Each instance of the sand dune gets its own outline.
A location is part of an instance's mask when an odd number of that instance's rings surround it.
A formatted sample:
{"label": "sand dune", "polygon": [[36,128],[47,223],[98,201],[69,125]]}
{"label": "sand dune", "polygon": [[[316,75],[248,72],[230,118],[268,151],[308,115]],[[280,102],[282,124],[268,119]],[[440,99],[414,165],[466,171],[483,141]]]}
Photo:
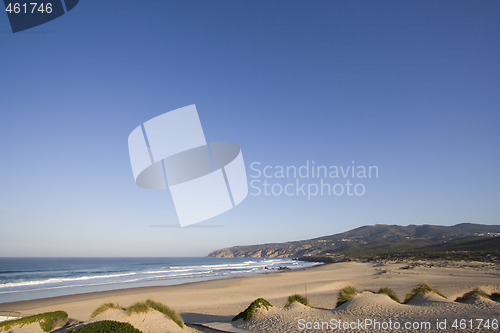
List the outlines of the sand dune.
{"label": "sand dune", "polygon": [[171,320],[167,318],[161,313],[155,310],[150,309],[147,313],[134,313],[128,316],[123,310],[117,309],[110,309],[93,318],[86,323],[90,323],[105,320],[110,320],[128,323],[130,324],[144,333],[168,332],[173,333],[194,333],[199,331],[188,327],[181,328]]}
{"label": "sand dune", "polygon": [[[21,311],[23,315],[59,310],[66,311],[71,318],[82,321],[90,321],[90,313],[101,304],[111,302],[126,306],[150,298],[168,305],[179,312],[186,323],[204,323],[223,322],[226,328],[231,324],[245,330],[265,332],[300,332],[299,321],[318,322],[370,320],[400,322],[428,322],[435,326],[438,321],[447,320],[448,329],[441,332],[455,331],[450,326],[454,320],[500,319],[500,303],[485,298],[463,303],[453,302],[456,298],[477,287],[489,293],[500,292],[500,265],[476,263],[419,262],[369,263],[348,262],[320,266],[298,271],[276,272],[249,277],[209,281],[176,286],[140,288],[78,295],[0,305],[0,310]],[[407,304],[400,304],[385,295],[366,292],[361,293],[345,304],[336,308],[337,297],[341,288],[351,284],[359,290],[377,290],[382,287],[392,288],[401,299],[421,282],[426,282],[443,294],[446,298],[433,294],[418,296]],[[273,303],[274,308],[269,312],[258,311],[256,318],[246,321],[231,322],[232,318],[260,296]],[[305,296],[306,285],[311,308],[296,304],[289,307],[283,307],[288,296],[299,293]],[[132,319],[138,326],[141,320],[151,322],[143,331],[154,332],[161,316],[149,313]],[[456,330],[462,332],[474,332],[489,331],[484,329]],[[324,331],[311,329],[305,332]]]}
{"label": "sand dune", "polygon": [[[236,323],[237,327],[250,331],[267,332],[295,332],[309,324],[311,329],[303,330],[309,332],[320,332],[331,331],[338,328],[343,323],[357,323],[360,319],[362,325],[357,329],[350,329],[349,332],[369,332],[375,330],[377,321],[380,325],[391,322],[394,329],[385,329],[384,332],[402,332],[401,328],[395,329],[397,323],[404,328],[406,324],[419,326],[418,330],[403,329],[404,332],[491,332],[488,328],[458,329],[451,327],[455,321],[459,325],[461,319],[472,320],[474,325],[479,324],[474,320],[480,318],[498,319],[500,315],[500,304],[491,300],[472,304],[464,304],[453,302],[435,294],[418,295],[413,304],[399,304],[386,295],[365,292],[333,310],[327,310],[307,307],[297,303],[289,307],[281,308],[275,307],[271,311],[261,310],[258,315],[246,322],[239,319]],[[436,318],[442,323],[445,319],[448,329],[438,331]]]}

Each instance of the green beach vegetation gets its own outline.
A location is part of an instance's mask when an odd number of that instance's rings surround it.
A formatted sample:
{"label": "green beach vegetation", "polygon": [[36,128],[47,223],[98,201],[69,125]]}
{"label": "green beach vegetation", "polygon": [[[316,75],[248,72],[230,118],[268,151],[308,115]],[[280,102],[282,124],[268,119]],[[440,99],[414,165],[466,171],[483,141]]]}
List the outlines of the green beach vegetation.
{"label": "green beach vegetation", "polygon": [[173,309],[161,303],[149,299],[144,302],[137,302],[130,306],[125,308],[121,307],[117,304],[113,303],[107,303],[103,304],[97,308],[92,312],[91,317],[94,317],[104,312],[109,309],[119,309],[124,311],[128,315],[135,313],[145,313],[152,309],[157,311],[163,314],[168,318],[175,322],[179,327],[184,328],[184,322],[181,316]]}
{"label": "green beach vegetation", "polygon": [[474,288],[474,289],[455,299],[456,302],[465,302],[474,298],[482,298],[491,299],[490,295],[489,295],[485,292],[479,288]]}
{"label": "green beach vegetation", "polygon": [[144,302],[139,302],[132,305],[126,309],[127,314],[146,312],[152,309],[157,311],[163,314],[168,318],[175,322],[179,327],[184,328],[184,322],[181,316],[173,309],[161,303],[149,299]]}
{"label": "green beach vegetation", "polygon": [[336,308],[337,307],[345,303],[351,299],[359,293],[355,288],[351,286],[347,286],[347,287],[342,288],[339,293],[338,299],[336,304]]}
{"label": "green beach vegetation", "polygon": [[34,323],[38,322],[41,329],[45,332],[49,332],[55,328],[57,324],[62,324],[66,322],[68,318],[68,314],[63,311],[56,311],[54,312],[48,312],[34,315],[12,320],[5,321],[0,323],[0,331],[8,331],[14,326],[20,326],[20,327]]}
{"label": "green beach vegetation", "polygon": [[128,333],[142,333],[141,331],[135,328],[129,323],[118,322],[116,321],[106,320],[104,321],[100,321],[92,323],[80,328],[72,330],[71,333],[109,333],[113,332]]}
{"label": "green beach vegetation", "polygon": [[426,283],[422,283],[419,285],[411,291],[406,295],[404,303],[407,303],[415,297],[419,295],[423,295],[427,293],[434,293],[444,298],[447,298],[437,290]]}
{"label": "green beach vegetation", "polygon": [[395,301],[399,303],[400,303],[400,301],[396,293],[392,289],[387,287],[384,287],[379,289],[378,294],[385,294]]}
{"label": "green beach vegetation", "polygon": [[241,312],[232,319],[232,321],[235,321],[239,319],[242,319],[246,321],[250,319],[254,316],[255,311],[259,308],[264,307],[268,310],[272,307],[273,307],[268,301],[263,298],[259,298],[255,300],[245,309],[245,310]]}
{"label": "green beach vegetation", "polygon": [[294,295],[289,296],[285,305],[285,307],[288,306],[290,306],[292,303],[297,302],[310,307],[310,303],[309,303],[308,299],[298,294],[294,294]]}
{"label": "green beach vegetation", "polygon": [[90,316],[93,318],[94,317],[104,312],[109,309],[120,309],[125,310],[116,303],[106,303],[104,304],[103,304],[94,310]]}

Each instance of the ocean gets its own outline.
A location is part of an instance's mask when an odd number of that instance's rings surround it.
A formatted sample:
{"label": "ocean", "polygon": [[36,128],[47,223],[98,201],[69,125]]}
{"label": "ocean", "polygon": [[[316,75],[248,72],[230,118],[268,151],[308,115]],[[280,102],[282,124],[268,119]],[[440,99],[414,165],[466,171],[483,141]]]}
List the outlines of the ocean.
{"label": "ocean", "polygon": [[129,288],[151,286],[162,286],[239,276],[245,276],[277,270],[281,267],[287,267],[293,269],[309,267],[318,263],[305,262],[289,259],[243,258],[231,258],[192,257],[188,258],[0,258],[0,303],[10,302],[84,293]]}

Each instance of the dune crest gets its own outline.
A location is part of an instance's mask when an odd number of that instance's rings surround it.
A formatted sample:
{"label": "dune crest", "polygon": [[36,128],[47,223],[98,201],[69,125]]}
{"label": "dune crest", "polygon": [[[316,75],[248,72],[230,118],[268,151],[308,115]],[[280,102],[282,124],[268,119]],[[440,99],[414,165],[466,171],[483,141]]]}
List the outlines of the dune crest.
{"label": "dune crest", "polygon": [[144,313],[133,313],[129,315],[124,311],[120,309],[109,309],[98,315],[85,323],[89,323],[106,320],[111,320],[130,324],[139,330],[144,333],[168,332],[175,333],[194,333],[199,331],[192,328],[186,327],[184,329],[179,327],[176,323],[171,320],[158,311],[151,309]]}

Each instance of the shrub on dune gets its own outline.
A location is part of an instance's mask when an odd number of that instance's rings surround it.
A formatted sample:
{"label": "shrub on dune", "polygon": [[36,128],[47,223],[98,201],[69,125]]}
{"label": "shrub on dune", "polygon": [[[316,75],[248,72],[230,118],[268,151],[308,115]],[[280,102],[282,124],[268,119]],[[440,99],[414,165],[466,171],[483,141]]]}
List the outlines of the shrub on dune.
{"label": "shrub on dune", "polygon": [[149,307],[161,313],[162,313],[176,323],[179,327],[184,328],[184,322],[181,316],[173,309],[161,303],[148,299],[146,303]]}
{"label": "shrub on dune", "polygon": [[120,307],[118,304],[112,303],[107,303],[100,306],[91,314],[91,317],[94,317],[104,312],[109,309],[120,309],[124,311],[128,315],[135,313],[147,313],[151,309],[155,310],[163,314],[168,318],[175,322],[179,327],[184,328],[184,323],[182,317],[173,309],[161,303],[149,299],[144,302],[138,302],[128,307],[124,308]]}
{"label": "shrub on dune", "polygon": [[479,298],[481,297],[489,299],[491,298],[488,294],[479,288],[476,288],[466,293],[462,296],[454,300],[457,302],[465,302],[474,298]]}
{"label": "shrub on dune", "polygon": [[290,306],[292,303],[297,302],[310,307],[309,301],[304,297],[298,294],[294,294],[294,295],[289,296],[285,305],[285,307]]}
{"label": "shrub on dune", "polygon": [[150,307],[145,303],[147,302],[137,302],[132,305],[126,308],[125,310],[128,316],[129,315],[136,313],[147,313],[150,309]]}
{"label": "shrub on dune", "polygon": [[100,306],[93,311],[90,316],[92,318],[108,310],[109,309],[123,309],[116,303],[105,303]]}
{"label": "shrub on dune", "polygon": [[337,307],[345,303],[351,299],[358,294],[358,292],[355,288],[351,286],[347,286],[340,290],[336,306]]}
{"label": "shrub on dune", "polygon": [[257,298],[259,299],[254,300],[245,310],[241,312],[232,319],[232,321],[235,321],[239,319],[242,319],[246,321],[250,319],[254,316],[255,311],[259,308],[265,307],[267,311],[268,310],[273,306],[266,300],[262,298]]}
{"label": "shrub on dune", "polygon": [[397,295],[392,289],[387,287],[382,287],[384,288],[380,288],[378,292],[380,294],[385,294],[395,301],[399,303],[400,303],[400,301]]}
{"label": "shrub on dune", "polygon": [[5,321],[0,323],[0,331],[8,331],[14,326],[21,326],[27,325],[38,322],[41,328],[44,332],[48,332],[53,330],[57,324],[63,322],[67,321],[68,315],[65,311],[56,311],[54,312],[48,312],[30,316],[12,320]]}
{"label": "shrub on dune", "polygon": [[422,283],[406,295],[406,297],[404,303],[408,303],[410,300],[419,295],[423,295],[427,293],[434,293],[444,298],[446,298],[446,297],[434,288],[429,285],[426,283]]}
{"label": "shrub on dune", "polygon": [[118,322],[116,321],[106,320],[104,321],[100,321],[89,324],[81,328],[76,329],[71,331],[70,333],[101,333],[109,332],[132,333],[142,333],[141,331],[135,328],[129,323]]}
{"label": "shrub on dune", "polygon": [[129,315],[133,313],[143,313],[147,312],[151,309],[155,310],[163,314],[168,318],[175,322],[179,327],[184,328],[184,323],[182,317],[173,309],[161,303],[149,299],[144,302],[138,302],[126,308],[126,313]]}

